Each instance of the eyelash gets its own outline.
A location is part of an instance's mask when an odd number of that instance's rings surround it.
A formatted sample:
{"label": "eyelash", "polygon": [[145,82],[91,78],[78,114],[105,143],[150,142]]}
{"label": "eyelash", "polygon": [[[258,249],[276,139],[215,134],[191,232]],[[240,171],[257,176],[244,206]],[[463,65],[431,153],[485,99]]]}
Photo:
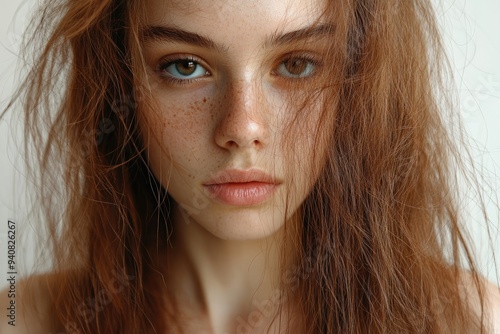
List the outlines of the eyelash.
{"label": "eyelash", "polygon": [[171,84],[180,85],[186,85],[198,81],[202,78],[207,76],[211,76],[211,74],[207,69],[206,71],[206,75],[199,77],[191,79],[180,79],[176,78],[167,72],[166,73],[166,69],[172,65],[184,61],[193,62],[198,66],[202,66],[205,70],[207,66],[203,65],[203,62],[195,57],[191,56],[177,56],[175,57],[162,60],[158,66],[156,71],[161,79],[167,83]]}
{"label": "eyelash", "polygon": [[[210,71],[205,69],[207,68],[200,59],[190,55],[188,56],[178,56],[165,59],[158,65],[156,70],[161,80],[162,80],[169,84],[180,85],[188,85],[211,75]],[[315,75],[322,63],[314,56],[306,54],[298,56],[292,55],[285,56],[274,68],[270,73],[274,76],[280,77],[284,80],[306,80]],[[206,71],[206,74],[202,76],[190,79],[180,79],[175,77],[167,72],[166,69],[171,66],[182,61],[192,62],[199,66],[203,67]],[[298,77],[290,76],[283,76],[278,73],[278,68],[290,60],[306,61],[306,62],[314,67],[311,74],[304,77],[296,76]]]}
{"label": "eyelash", "polygon": [[[322,63],[318,58],[314,56],[309,54],[297,55],[293,54],[289,54],[282,58],[282,60],[274,68],[271,73],[272,75],[279,76],[285,80],[306,80],[312,78],[316,73],[319,69],[321,67]],[[290,77],[282,76],[278,73],[277,74],[277,69],[283,64],[291,60],[305,61],[315,67],[314,68],[311,74],[304,77],[288,76]]]}

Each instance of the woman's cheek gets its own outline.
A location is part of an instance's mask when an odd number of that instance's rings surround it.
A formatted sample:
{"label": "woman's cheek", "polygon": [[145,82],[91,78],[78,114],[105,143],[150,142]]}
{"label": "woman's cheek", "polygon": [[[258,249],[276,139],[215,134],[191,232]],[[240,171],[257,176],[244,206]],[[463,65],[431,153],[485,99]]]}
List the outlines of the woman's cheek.
{"label": "woman's cheek", "polygon": [[[175,141],[185,142],[186,144],[194,139],[198,139],[201,137],[205,137],[204,133],[209,129],[211,112],[209,99],[203,96],[195,97],[191,95],[184,94],[180,97],[173,96],[160,100],[158,104],[159,109],[157,113],[158,117],[158,121],[155,126],[161,126],[162,136],[170,142]],[[181,97],[187,95],[184,99]]]}
{"label": "woman's cheek", "polygon": [[200,158],[203,153],[207,151],[209,143],[214,142],[210,138],[210,130],[212,127],[213,113],[210,107],[211,103],[207,97],[202,97],[187,102],[183,99],[175,98],[167,99],[164,101],[158,101],[156,111],[149,115],[154,115],[148,119],[150,126],[151,136],[148,151],[150,158],[150,163],[154,165],[164,165],[163,169],[169,165],[161,162],[166,159],[171,162],[183,164],[191,162],[188,160]]}

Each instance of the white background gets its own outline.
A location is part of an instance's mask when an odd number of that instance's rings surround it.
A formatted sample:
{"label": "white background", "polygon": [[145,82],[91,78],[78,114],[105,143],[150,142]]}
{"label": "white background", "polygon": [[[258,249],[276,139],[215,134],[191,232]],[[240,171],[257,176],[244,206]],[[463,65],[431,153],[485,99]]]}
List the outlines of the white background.
{"label": "white background", "polygon": [[[479,257],[481,270],[490,280],[497,281],[491,254],[491,248],[500,257],[500,228],[497,206],[499,202],[497,197],[500,187],[500,17],[500,0],[444,0],[437,8],[445,40],[453,66],[457,91],[460,98],[461,111],[467,131],[473,139],[473,157],[484,173],[486,180],[490,186],[485,198],[493,223],[491,227],[491,242],[486,235],[485,224],[481,222],[479,211],[476,207],[464,203],[472,216],[468,221],[468,227],[473,236]],[[25,195],[25,178],[23,174],[23,161],[18,152],[22,146],[22,135],[13,115],[22,112],[17,109],[0,122],[0,288],[6,286],[7,258],[6,233],[8,219],[15,220],[17,227],[17,235],[23,237],[18,241],[17,260],[20,272],[29,272],[35,256],[35,251],[32,245],[32,224],[40,223],[31,218],[28,222],[26,204],[28,200]],[[0,19],[0,110],[3,110],[16,84],[16,69],[20,39],[36,0],[13,1],[1,0]]]}

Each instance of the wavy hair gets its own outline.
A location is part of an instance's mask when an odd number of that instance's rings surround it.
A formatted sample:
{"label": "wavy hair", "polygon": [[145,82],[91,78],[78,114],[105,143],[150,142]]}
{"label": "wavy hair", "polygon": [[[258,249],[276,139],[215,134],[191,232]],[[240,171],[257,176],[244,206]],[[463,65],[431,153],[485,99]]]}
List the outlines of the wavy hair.
{"label": "wavy hair", "polygon": [[[317,138],[325,149],[320,155],[320,175],[298,213],[302,223],[293,244],[298,260],[292,267],[283,267],[282,291],[296,299],[309,333],[457,333],[486,332],[484,316],[474,314],[464,298],[461,278],[463,253],[483,308],[483,294],[472,253],[460,224],[452,162],[460,157],[444,126],[443,113],[435,87],[442,87],[443,51],[432,7],[428,0],[350,0],[329,2],[324,15],[335,22],[336,29],[327,53],[333,65],[321,88],[326,97]],[[158,252],[164,252],[172,229],[168,218],[171,202],[167,193],[152,176],[143,157],[144,150],[137,121],[137,107],[146,100],[147,92],[139,84],[144,66],[141,53],[142,0],[50,0],[43,5],[32,22],[25,45],[35,56],[30,71],[16,97],[23,102],[26,122],[27,154],[36,156],[39,169],[31,169],[39,192],[39,204],[49,236],[49,249],[58,283],[50,290],[55,320],[68,333],[177,333],[181,328],[158,271]]]}

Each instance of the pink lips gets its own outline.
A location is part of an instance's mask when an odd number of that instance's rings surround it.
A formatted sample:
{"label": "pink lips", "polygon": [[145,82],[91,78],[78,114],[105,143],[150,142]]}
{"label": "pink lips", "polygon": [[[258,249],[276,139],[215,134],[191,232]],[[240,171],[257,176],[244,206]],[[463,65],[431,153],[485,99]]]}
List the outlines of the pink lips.
{"label": "pink lips", "polygon": [[248,206],[260,204],[270,198],[279,184],[281,183],[269,175],[259,170],[253,169],[249,170],[226,170],[216,174],[214,178],[203,184],[214,198],[228,205],[237,206]]}

